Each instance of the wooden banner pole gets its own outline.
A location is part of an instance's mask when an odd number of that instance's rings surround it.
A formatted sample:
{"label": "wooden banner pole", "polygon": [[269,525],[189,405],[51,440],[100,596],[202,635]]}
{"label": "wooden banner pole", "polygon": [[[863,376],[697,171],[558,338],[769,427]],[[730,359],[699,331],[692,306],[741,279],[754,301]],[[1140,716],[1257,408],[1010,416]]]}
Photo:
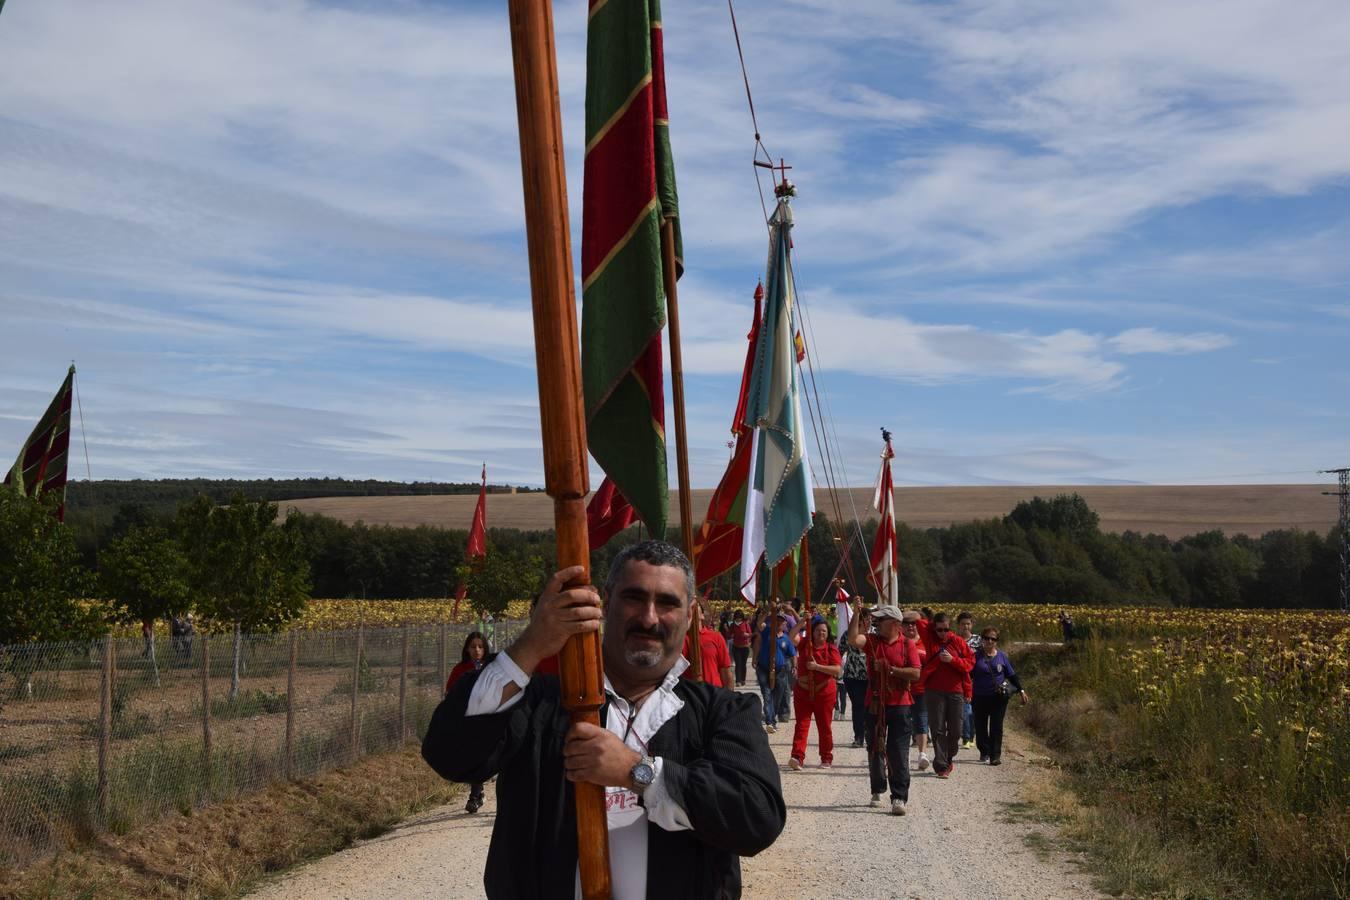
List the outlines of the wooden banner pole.
{"label": "wooden banner pole", "polygon": [[[590,583],[585,497],[589,489],[584,411],[552,9],[550,0],[508,0],[516,92],[543,446],[546,492],[554,500],[558,566],[582,566],[585,572],[570,587]],[[609,898],[611,891],[604,787],[579,782],[574,785],[580,882],[584,898]],[[599,725],[599,711],[604,701],[600,635],[589,633],[570,637],[559,658],[562,699],[573,720]]]}
{"label": "wooden banner pole", "polygon": [[[677,278],[673,220],[668,219],[663,222],[661,231],[672,391],[676,452],[681,542],[682,551],[692,564],[694,560],[691,489],[689,471],[682,356],[678,303]],[[692,597],[690,610],[689,675],[695,681],[703,681],[702,653],[700,639],[702,620],[702,610],[697,597]]]}

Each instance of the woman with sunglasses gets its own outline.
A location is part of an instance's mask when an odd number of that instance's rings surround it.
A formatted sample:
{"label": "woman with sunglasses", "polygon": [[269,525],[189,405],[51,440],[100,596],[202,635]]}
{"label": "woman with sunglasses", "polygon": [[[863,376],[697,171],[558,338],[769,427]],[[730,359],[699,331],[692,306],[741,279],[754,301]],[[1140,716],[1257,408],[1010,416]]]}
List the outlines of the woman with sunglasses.
{"label": "woman with sunglasses", "polygon": [[999,631],[991,627],[982,630],[981,644],[971,676],[972,682],[972,703],[976,744],[980,753],[980,761],[999,766],[1001,759],[1004,719],[1009,700],[1015,692],[1024,705],[1029,699],[1008,657],[999,647]]}

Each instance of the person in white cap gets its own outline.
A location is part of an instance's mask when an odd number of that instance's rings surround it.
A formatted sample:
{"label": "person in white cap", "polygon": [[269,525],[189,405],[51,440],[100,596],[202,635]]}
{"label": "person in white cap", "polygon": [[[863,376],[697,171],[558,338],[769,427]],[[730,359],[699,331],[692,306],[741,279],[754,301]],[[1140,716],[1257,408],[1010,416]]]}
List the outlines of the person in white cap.
{"label": "person in white cap", "polygon": [[910,684],[919,678],[921,665],[916,644],[901,634],[902,611],[893,605],[880,605],[872,613],[876,634],[861,634],[858,627],[861,600],[857,600],[848,633],[848,643],[865,651],[869,674],[868,690],[865,700],[872,806],[880,806],[882,793],[889,787],[892,815],[905,815],[910,783],[908,752],[910,738],[910,707],[914,702],[910,692]]}

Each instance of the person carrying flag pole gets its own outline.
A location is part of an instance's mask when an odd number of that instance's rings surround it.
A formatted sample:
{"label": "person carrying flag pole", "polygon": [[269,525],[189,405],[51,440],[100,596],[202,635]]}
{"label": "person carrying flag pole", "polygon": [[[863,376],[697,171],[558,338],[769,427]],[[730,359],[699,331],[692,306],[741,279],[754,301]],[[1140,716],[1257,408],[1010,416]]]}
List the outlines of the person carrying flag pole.
{"label": "person carrying flag pole", "polygon": [[869,672],[869,682],[866,700],[869,768],[872,807],[880,806],[883,794],[889,789],[892,816],[906,815],[910,780],[908,757],[910,737],[910,708],[914,703],[909,686],[921,676],[920,661],[915,643],[901,634],[901,611],[893,605],[881,605],[872,612],[876,634],[863,634],[859,631],[861,600],[856,599],[848,635],[849,644],[866,652]]}

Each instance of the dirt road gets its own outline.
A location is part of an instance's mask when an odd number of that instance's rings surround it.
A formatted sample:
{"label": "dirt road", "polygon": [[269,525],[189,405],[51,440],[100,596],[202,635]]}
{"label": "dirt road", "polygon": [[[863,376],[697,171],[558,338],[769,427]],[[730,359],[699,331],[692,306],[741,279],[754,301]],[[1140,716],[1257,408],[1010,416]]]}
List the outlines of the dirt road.
{"label": "dirt road", "polygon": [[[1048,775],[1023,735],[1011,734],[1001,768],[978,764],[973,750],[961,752],[950,780],[939,780],[930,772],[914,774],[908,816],[892,818],[886,809],[869,809],[865,751],[848,747],[852,729],[847,722],[835,722],[834,733],[841,741],[832,770],[818,769],[814,736],[808,748],[808,767],[800,772],[782,771],[789,816],[786,829],[774,846],[758,857],[743,860],[744,893],[747,898],[979,898],[983,900],[1040,900],[1096,897],[1089,879],[1063,854],[1030,849],[1045,843],[1032,835],[1050,829],[1011,815]],[[249,895],[257,900],[402,900],[406,898],[482,898],[481,874],[491,834],[494,801],[489,788],[487,806],[476,816],[467,816],[460,805],[441,807],[403,824],[387,834],[297,870]],[[770,737],[776,755],[784,765],[789,755],[790,725]]]}

